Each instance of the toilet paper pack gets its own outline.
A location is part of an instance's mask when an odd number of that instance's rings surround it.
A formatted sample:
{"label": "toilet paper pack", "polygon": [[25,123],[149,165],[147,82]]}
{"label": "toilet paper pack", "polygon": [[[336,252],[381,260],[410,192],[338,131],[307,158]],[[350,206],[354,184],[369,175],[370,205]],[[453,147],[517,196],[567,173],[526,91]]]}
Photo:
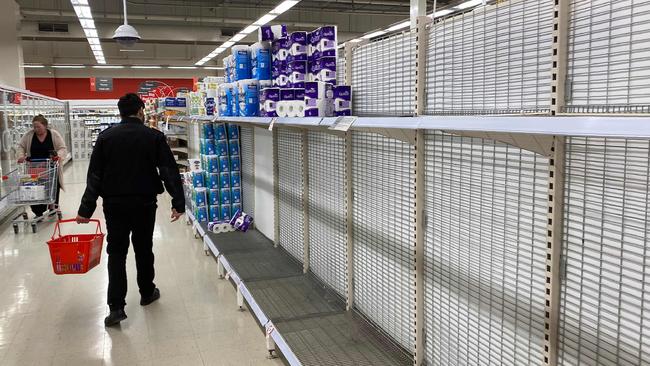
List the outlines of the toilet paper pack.
{"label": "toilet paper pack", "polygon": [[231,206],[229,205],[222,205],[221,208],[221,218],[220,216],[221,221],[228,222],[230,221],[231,217]]}
{"label": "toilet paper pack", "polygon": [[277,104],[280,100],[280,88],[267,88],[263,89],[260,95],[260,115],[266,117],[277,117]]}
{"label": "toilet paper pack", "polygon": [[213,125],[215,137],[216,140],[223,140],[227,139],[227,132],[225,123],[214,123]]}
{"label": "toilet paper pack", "polygon": [[259,42],[254,44],[250,47],[251,55],[251,68],[252,78],[259,80],[271,80],[271,47],[269,42]]}
{"label": "toilet paper pack", "polygon": [[316,53],[316,58],[325,57],[336,57],[337,45],[337,27],[333,25],[329,25],[320,28],[318,41]]}
{"label": "toilet paper pack", "polygon": [[220,173],[220,188],[230,188],[230,173],[228,172],[224,172]]}
{"label": "toilet paper pack", "polygon": [[304,96],[305,94],[305,98],[316,99],[331,99],[334,97],[333,90],[333,85],[330,83],[319,81],[314,82],[306,82]]}
{"label": "toilet paper pack", "polygon": [[231,200],[233,204],[237,204],[242,202],[241,199],[241,188],[232,188],[231,191]]}
{"label": "toilet paper pack", "polygon": [[217,189],[219,188],[220,178],[220,174],[218,173],[209,173],[208,176],[208,188],[211,189]]}
{"label": "toilet paper pack", "polygon": [[219,105],[219,116],[233,116],[233,110],[232,108],[234,104],[233,102],[234,94],[234,85],[231,83],[225,83],[219,86],[219,97],[218,101]]}
{"label": "toilet paper pack", "polygon": [[332,99],[305,99],[305,111],[304,113],[305,117],[328,117],[333,115]]}
{"label": "toilet paper pack", "polygon": [[205,172],[202,170],[197,170],[192,172],[192,183],[193,187],[204,187],[206,186],[205,181]]}
{"label": "toilet paper pack", "polygon": [[218,205],[220,200],[220,193],[219,189],[209,189],[208,192],[208,201],[209,205]]}
{"label": "toilet paper pack", "polygon": [[220,207],[217,203],[217,205],[210,205],[208,208],[209,220],[210,222],[214,222],[219,221],[220,213]]}
{"label": "toilet paper pack", "polygon": [[244,117],[248,117],[257,116],[259,113],[259,81],[255,79],[248,79],[246,80],[242,80],[238,82],[238,86],[239,116]]}
{"label": "toilet paper pack", "polygon": [[227,133],[228,135],[228,139],[239,139],[239,126],[234,124],[227,124],[226,127]]}
{"label": "toilet paper pack", "polygon": [[336,84],[336,57],[320,57],[316,62],[317,65],[313,71],[312,69],[314,81],[321,81]]}
{"label": "toilet paper pack", "polygon": [[219,159],[219,172],[228,172],[230,169],[229,157],[227,156],[220,156]]}
{"label": "toilet paper pack", "polygon": [[240,156],[236,155],[232,155],[234,156],[230,156],[230,171],[239,171],[241,167],[241,161]]}
{"label": "toilet paper pack", "polygon": [[217,155],[220,157],[226,157],[227,159],[228,153],[228,145],[227,140],[218,140],[216,143],[216,150],[215,155]]}
{"label": "toilet paper pack", "polygon": [[206,123],[201,126],[201,137],[205,139],[214,139],[214,129],[212,124],[210,123]]}
{"label": "toilet paper pack", "polygon": [[240,153],[240,151],[239,140],[235,139],[234,140],[230,140],[228,141],[229,149],[229,154],[232,156],[237,155],[237,157]]}
{"label": "toilet paper pack", "polygon": [[227,204],[227,205],[231,204],[231,190],[227,188],[222,188],[220,191],[220,199],[219,201],[221,205]]}
{"label": "toilet paper pack", "polygon": [[272,68],[272,74],[273,86],[282,87],[287,87],[289,84],[289,77],[290,75],[288,62],[284,61],[274,61]]}
{"label": "toilet paper pack", "polygon": [[291,46],[289,56],[289,61],[308,61],[308,47],[307,32],[293,32],[289,37],[291,41]]}
{"label": "toilet paper pack", "polygon": [[207,189],[203,187],[199,187],[201,188],[195,188],[193,191],[193,198],[194,204],[198,207],[205,206],[207,203]]}
{"label": "toilet paper pack", "polygon": [[287,30],[286,25],[274,25],[270,26],[266,25],[259,28],[258,35],[259,41],[271,41],[282,38],[287,37]]}
{"label": "toilet paper pack", "polygon": [[237,188],[241,187],[241,175],[239,171],[232,171],[234,172],[230,172],[231,184],[231,188]]}
{"label": "toilet paper pack", "polygon": [[351,104],[352,96],[351,87],[346,85],[340,85],[338,86],[334,86],[333,95],[334,93],[334,112],[335,116],[351,116]]}
{"label": "toilet paper pack", "polygon": [[293,61],[289,63],[289,69],[290,73],[289,80],[290,86],[293,88],[305,88],[306,76],[308,72],[307,61]]}
{"label": "toilet paper pack", "polygon": [[237,45],[232,47],[232,55],[234,59],[235,68],[234,73],[234,80],[237,81],[249,79],[251,78],[250,54],[250,50],[249,46],[245,45]]}
{"label": "toilet paper pack", "polygon": [[272,41],[272,61],[281,61],[288,62],[288,60],[291,48],[291,41],[288,37],[286,38],[282,38]]}
{"label": "toilet paper pack", "polygon": [[207,172],[210,173],[218,173],[219,171],[219,156],[215,155],[208,155],[207,157],[206,155],[207,167]]}
{"label": "toilet paper pack", "polygon": [[305,103],[305,117],[325,117],[333,115],[332,107],[334,94],[333,93],[333,85],[329,83],[317,81],[318,82],[307,82],[306,85],[304,97]]}

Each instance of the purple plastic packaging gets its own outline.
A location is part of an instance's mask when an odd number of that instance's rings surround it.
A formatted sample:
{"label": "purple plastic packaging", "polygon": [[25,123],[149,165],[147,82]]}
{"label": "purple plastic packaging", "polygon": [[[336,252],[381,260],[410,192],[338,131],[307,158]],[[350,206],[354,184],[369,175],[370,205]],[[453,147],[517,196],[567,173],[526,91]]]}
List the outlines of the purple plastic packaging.
{"label": "purple plastic packaging", "polygon": [[272,41],[272,61],[288,61],[291,48],[291,40],[287,37],[288,38],[283,38]]}
{"label": "purple plastic packaging", "polygon": [[267,88],[262,90],[260,97],[260,110],[261,116],[270,117],[277,117],[277,113],[276,108],[277,108],[277,104],[280,100],[280,88]]}
{"label": "purple plastic packaging", "polygon": [[308,51],[307,32],[293,32],[290,36],[291,44],[289,58],[290,61],[307,61],[308,57]]}
{"label": "purple plastic packaging", "polygon": [[282,38],[287,36],[287,32],[286,25],[276,25],[270,26],[266,25],[259,28],[259,41],[272,41],[277,39]]}
{"label": "purple plastic packaging", "polygon": [[322,57],[317,61],[318,67],[317,65],[318,70],[316,74],[315,81],[320,81],[327,82],[331,83],[335,85],[336,83],[336,57]]}
{"label": "purple plastic packaging", "polygon": [[320,57],[335,57],[337,48],[337,31],[336,26],[325,26],[320,28],[319,41],[318,39],[319,47]]}
{"label": "purple plastic packaging", "polygon": [[239,231],[246,232],[250,227],[253,221],[253,217],[244,213],[240,208],[234,214],[230,222],[234,229]]}
{"label": "purple plastic packaging", "polygon": [[304,100],[305,98],[305,89],[303,88],[297,87],[295,88],[294,89],[294,100]]}
{"label": "purple plastic packaging", "polygon": [[307,65],[308,65],[307,61],[292,61],[289,65],[290,75],[289,79],[292,88],[304,88],[307,80],[308,69]]}
{"label": "purple plastic packaging", "polygon": [[295,100],[295,90],[293,89],[280,89],[280,100],[282,101],[286,101]]}

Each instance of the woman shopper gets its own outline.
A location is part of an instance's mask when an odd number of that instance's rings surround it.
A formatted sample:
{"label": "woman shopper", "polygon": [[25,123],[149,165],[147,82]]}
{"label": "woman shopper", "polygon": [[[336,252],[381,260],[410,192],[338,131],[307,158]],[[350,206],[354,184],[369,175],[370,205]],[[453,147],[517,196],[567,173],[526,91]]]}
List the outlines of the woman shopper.
{"label": "woman shopper", "polygon": [[[67,150],[64,139],[60,133],[54,130],[48,128],[48,121],[44,116],[39,114],[32,119],[33,129],[26,133],[21,140],[17,148],[18,164],[24,163],[27,159],[36,160],[65,158],[67,154]],[[32,212],[38,217],[42,216],[44,212],[48,209],[47,205],[31,205]],[[58,207],[59,199],[59,190],[63,187],[61,170],[59,168],[59,173],[57,183],[56,204]],[[49,208],[54,210],[54,207]]]}

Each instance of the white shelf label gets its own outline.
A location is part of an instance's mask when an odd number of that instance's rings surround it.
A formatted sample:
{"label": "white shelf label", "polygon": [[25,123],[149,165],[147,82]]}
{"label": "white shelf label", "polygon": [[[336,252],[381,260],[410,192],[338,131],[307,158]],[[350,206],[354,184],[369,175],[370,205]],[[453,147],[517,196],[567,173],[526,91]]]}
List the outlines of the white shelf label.
{"label": "white shelf label", "polygon": [[355,116],[342,116],[338,118],[337,118],[333,125],[329,127],[329,129],[334,130],[345,132],[347,132],[354,122],[356,121],[357,117]]}
{"label": "white shelf label", "polygon": [[269,126],[268,130],[271,131],[273,130],[274,125],[276,122],[278,118],[277,117],[273,117],[275,118],[272,118],[270,123]]}

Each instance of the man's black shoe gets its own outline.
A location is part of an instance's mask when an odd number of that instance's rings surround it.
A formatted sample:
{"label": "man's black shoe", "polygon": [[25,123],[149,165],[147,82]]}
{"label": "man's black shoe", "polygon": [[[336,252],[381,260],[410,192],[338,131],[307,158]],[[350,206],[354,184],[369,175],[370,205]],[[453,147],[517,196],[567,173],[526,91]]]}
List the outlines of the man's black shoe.
{"label": "man's black shoe", "polygon": [[160,298],[160,292],[158,288],[155,288],[153,294],[150,296],[146,298],[142,297],[140,303],[141,306],[145,306],[148,305],[157,300]]}
{"label": "man's black shoe", "polygon": [[126,319],[127,317],[126,313],[125,313],[124,309],[120,309],[116,310],[111,310],[109,315],[105,318],[104,322],[107,327],[113,326],[119,324],[121,321]]}

